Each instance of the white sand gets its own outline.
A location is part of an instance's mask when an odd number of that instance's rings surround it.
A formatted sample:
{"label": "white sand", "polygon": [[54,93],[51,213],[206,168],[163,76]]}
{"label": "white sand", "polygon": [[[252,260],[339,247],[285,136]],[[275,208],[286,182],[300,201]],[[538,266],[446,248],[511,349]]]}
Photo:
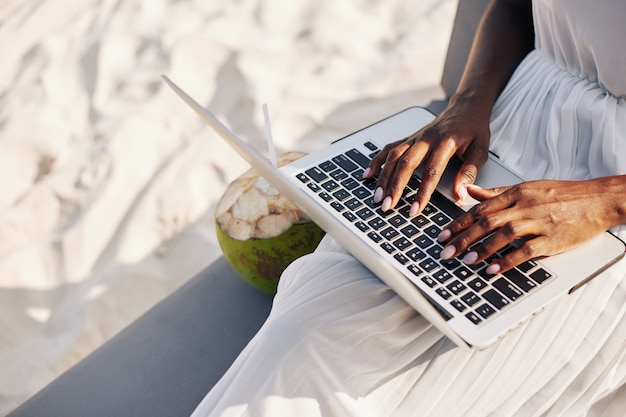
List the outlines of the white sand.
{"label": "white sand", "polygon": [[269,103],[275,140],[279,150],[295,149],[308,151],[400,109],[441,97],[438,84],[456,4],[456,0],[381,0],[371,1],[267,0],[218,1],[109,0],[4,0],[0,5],[0,271],[0,414],[7,412],[93,350],[220,255],[213,228],[213,208],[227,185],[248,166],[216,137],[158,78],[164,72],[216,112],[236,131],[253,142],[264,143],[261,103]]}

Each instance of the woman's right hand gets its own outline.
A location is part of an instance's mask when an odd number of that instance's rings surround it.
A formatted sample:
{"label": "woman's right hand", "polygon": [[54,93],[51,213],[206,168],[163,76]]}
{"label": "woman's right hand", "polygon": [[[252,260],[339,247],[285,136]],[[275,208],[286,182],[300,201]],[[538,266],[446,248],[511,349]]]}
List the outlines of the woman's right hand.
{"label": "woman's right hand", "polygon": [[410,210],[410,215],[414,216],[426,206],[452,156],[456,154],[463,162],[455,177],[454,188],[457,198],[461,199],[466,197],[465,184],[474,184],[479,168],[487,161],[490,136],[489,125],[490,108],[473,103],[471,99],[453,97],[448,107],[428,125],[407,138],[388,144],[373,158],[364,174],[364,178],[372,178],[382,166],[382,170],[378,177],[374,198],[375,203],[382,202],[382,210],[386,211],[395,207],[401,197],[402,193],[415,169],[422,167],[421,184]]}

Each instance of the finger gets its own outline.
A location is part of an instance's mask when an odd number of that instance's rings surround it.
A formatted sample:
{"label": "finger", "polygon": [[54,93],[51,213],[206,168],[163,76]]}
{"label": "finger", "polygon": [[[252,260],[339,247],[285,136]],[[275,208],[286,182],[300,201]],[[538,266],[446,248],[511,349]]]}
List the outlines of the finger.
{"label": "finger", "polygon": [[549,244],[549,238],[544,236],[539,236],[526,241],[517,249],[501,257],[489,265],[487,272],[491,274],[502,273],[508,271],[516,266],[521,264],[527,261],[541,256],[545,256],[550,254],[548,250]]}
{"label": "finger", "polygon": [[479,201],[484,201],[497,196],[504,193],[512,188],[514,186],[508,186],[492,188],[487,189],[474,185],[466,185],[465,187],[467,192],[469,196]]}
{"label": "finger", "polygon": [[539,226],[536,221],[518,220],[507,222],[490,236],[469,249],[471,254],[468,258],[473,263],[480,262],[494,255],[499,250],[507,246],[516,240],[536,234]]}
{"label": "finger", "polygon": [[454,189],[456,193],[456,197],[462,200],[466,196],[462,195],[464,190],[463,185],[468,184],[474,184],[478,175],[478,170],[486,163],[488,156],[488,148],[479,144],[475,140],[463,156],[463,162],[459,170],[456,175],[454,183]]}
{"label": "finger", "polygon": [[390,151],[392,149],[409,139],[410,138],[406,138],[401,140],[393,142],[384,146],[383,149],[374,156],[363,174],[363,178],[372,178],[378,171],[385,162]]}
{"label": "finger", "polygon": [[[538,225],[530,222],[524,221],[525,215],[518,213],[513,210],[506,210],[498,209],[498,205],[488,204],[493,200],[489,200],[476,206],[471,210],[450,223],[440,234],[438,238],[440,242],[448,241],[442,253],[445,259],[455,257],[467,251],[469,251],[464,260],[471,264],[484,260],[509,243],[520,237],[536,233]],[[479,245],[476,244],[490,234],[494,234]]]}
{"label": "finger", "polygon": [[384,156],[385,160],[382,164],[382,169],[379,173],[377,181],[377,184],[374,195],[374,202],[377,203],[381,202],[385,195],[384,192],[386,185],[395,168],[395,162],[406,150],[410,148],[411,144],[406,142],[402,142],[398,144],[394,143],[386,146],[381,153],[376,158]]}
{"label": "finger", "polygon": [[421,179],[421,183],[415,197],[414,204],[411,209],[411,212],[415,214],[423,209],[428,203],[432,194],[435,190],[448,163],[454,152],[453,146],[447,146],[441,145],[427,160],[422,171]]}
{"label": "finger", "polygon": [[394,207],[400,199],[405,188],[415,169],[422,161],[427,152],[428,146],[425,142],[417,141],[412,144],[408,149],[398,147],[390,151],[387,160],[379,177],[376,193],[382,193],[384,200],[381,208],[386,211]]}

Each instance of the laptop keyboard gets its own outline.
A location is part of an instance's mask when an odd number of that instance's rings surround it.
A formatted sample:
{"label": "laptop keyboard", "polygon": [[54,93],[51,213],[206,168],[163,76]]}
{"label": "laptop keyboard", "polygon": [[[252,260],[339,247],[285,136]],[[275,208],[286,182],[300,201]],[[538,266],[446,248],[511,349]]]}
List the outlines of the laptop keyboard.
{"label": "laptop keyboard", "polygon": [[[355,148],[297,174],[297,179],[306,185],[318,198],[342,216],[350,226],[382,249],[384,255],[389,259],[415,283],[419,280],[433,290],[438,298],[433,304],[447,320],[452,317],[445,308],[453,308],[474,324],[478,325],[490,319],[552,278],[552,274],[532,260],[526,262],[502,274],[491,275],[486,273],[486,267],[493,259],[514,249],[511,245],[499,251],[494,257],[473,265],[465,265],[457,259],[440,260],[440,253],[443,248],[436,239],[444,226],[464,212],[436,190],[430,202],[419,215],[409,218],[409,210],[420,181],[416,176],[412,177],[400,201],[395,209],[385,212],[380,209],[380,205],[372,202],[376,179],[363,181],[362,174],[372,158],[379,150],[373,142],[366,142],[363,149],[367,155]],[[422,291],[432,302],[434,297],[429,296]]]}

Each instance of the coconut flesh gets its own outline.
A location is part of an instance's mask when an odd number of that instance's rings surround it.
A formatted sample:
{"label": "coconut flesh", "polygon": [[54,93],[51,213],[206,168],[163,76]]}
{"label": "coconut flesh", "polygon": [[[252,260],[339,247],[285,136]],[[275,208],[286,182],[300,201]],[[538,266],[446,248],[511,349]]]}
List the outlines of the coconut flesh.
{"label": "coconut flesh", "polygon": [[[279,277],[283,270],[295,259],[313,251],[325,233],[302,211],[277,191],[268,181],[253,170],[249,170],[231,183],[218,203],[215,216],[217,236],[224,255],[239,274],[252,285],[268,293],[275,293]],[[278,161],[279,166],[294,161],[306,154],[299,152],[290,152],[279,156]]]}

